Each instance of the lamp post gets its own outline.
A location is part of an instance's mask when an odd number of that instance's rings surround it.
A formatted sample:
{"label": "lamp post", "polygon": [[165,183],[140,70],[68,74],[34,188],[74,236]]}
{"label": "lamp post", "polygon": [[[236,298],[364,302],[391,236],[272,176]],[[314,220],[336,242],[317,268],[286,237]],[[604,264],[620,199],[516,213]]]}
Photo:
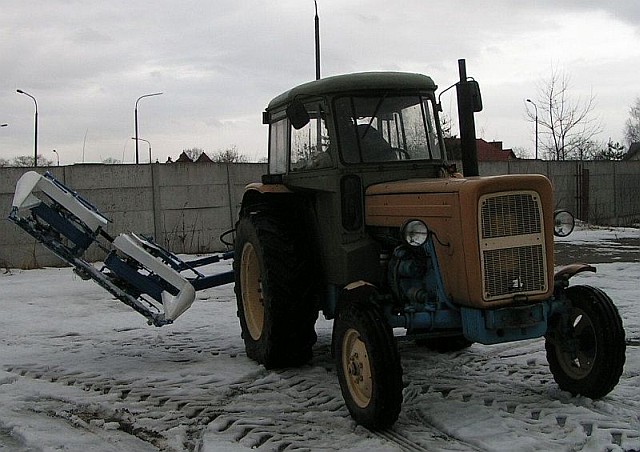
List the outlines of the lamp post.
{"label": "lamp post", "polygon": [[530,103],[534,106],[535,110],[535,158],[537,161],[538,157],[538,109],[536,104],[530,99],[526,99],[526,101]]}
{"label": "lamp post", "polygon": [[141,141],[143,141],[147,143],[148,144],[149,162],[149,163],[153,163],[152,162],[151,143],[147,140],[145,139],[132,137],[132,140]]}
{"label": "lamp post", "polygon": [[35,106],[35,110],[34,123],[35,123],[34,130],[34,167],[37,167],[37,155],[38,133],[38,106],[35,97],[24,91],[17,88],[17,93],[26,95],[31,98],[34,102]]}
{"label": "lamp post", "polygon": [[136,164],[139,164],[139,157],[138,140],[139,142],[138,135],[138,104],[141,99],[148,97],[155,96],[163,94],[162,92],[147,94],[141,96],[136,100],[134,113],[135,131],[135,143],[136,149],[135,147],[136,153]]}
{"label": "lamp post", "polygon": [[57,158],[57,166],[60,166],[60,159],[59,154],[56,149],[53,149],[52,152],[56,154]]}

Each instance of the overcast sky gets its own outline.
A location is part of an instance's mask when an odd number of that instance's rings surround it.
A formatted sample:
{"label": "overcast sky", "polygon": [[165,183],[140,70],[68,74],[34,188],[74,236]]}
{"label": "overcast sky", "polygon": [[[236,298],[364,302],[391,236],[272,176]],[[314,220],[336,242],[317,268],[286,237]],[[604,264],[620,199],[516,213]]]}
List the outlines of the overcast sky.
{"label": "overcast sky", "polygon": [[[271,98],[295,85],[314,79],[313,0],[258,1],[254,0],[111,1],[67,0],[3,0],[0,18],[0,123],[9,125],[0,129],[0,159],[33,154],[34,102],[15,90],[20,89],[37,98],[39,117],[38,153],[56,162],[55,148],[62,164],[98,162],[110,157],[127,162],[135,161],[134,108],[138,96],[161,91],[165,94],[139,101],[139,136],[151,142],[154,161],[178,156],[183,149],[198,147],[212,153],[233,145],[253,160],[266,156],[266,127],[261,124],[261,113]],[[623,141],[623,127],[634,99],[640,95],[640,5],[638,1],[552,0],[524,1],[318,0],[321,24],[322,76],[358,71],[395,70],[429,74],[442,89],[458,80],[457,59],[466,58],[468,75],[480,81],[485,109],[475,117],[479,137],[503,141],[505,147],[525,147],[533,156],[535,127],[525,119],[525,98],[537,99],[541,82],[549,78],[554,67],[571,76],[571,97],[577,99],[596,95],[596,113],[604,125],[599,140]],[[454,95],[443,95],[445,113],[455,112]],[[149,161],[147,144],[140,143],[141,162]]]}

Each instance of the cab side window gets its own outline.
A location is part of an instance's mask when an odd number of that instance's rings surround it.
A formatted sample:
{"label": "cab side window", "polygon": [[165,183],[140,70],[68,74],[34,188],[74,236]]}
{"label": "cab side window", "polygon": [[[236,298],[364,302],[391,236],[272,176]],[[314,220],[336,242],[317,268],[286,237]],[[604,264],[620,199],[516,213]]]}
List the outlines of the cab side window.
{"label": "cab side window", "polygon": [[326,118],[326,110],[322,102],[312,102],[304,104],[306,110],[309,115],[310,121],[303,127],[298,130],[291,128],[291,146],[290,169],[292,172],[304,170],[327,168],[333,166],[333,160],[331,155],[329,134],[327,129]]}
{"label": "cab side window", "polygon": [[270,149],[269,170],[269,174],[283,174],[286,172],[287,164],[287,151],[289,139],[289,122],[285,117],[270,124],[270,140],[269,145]]}

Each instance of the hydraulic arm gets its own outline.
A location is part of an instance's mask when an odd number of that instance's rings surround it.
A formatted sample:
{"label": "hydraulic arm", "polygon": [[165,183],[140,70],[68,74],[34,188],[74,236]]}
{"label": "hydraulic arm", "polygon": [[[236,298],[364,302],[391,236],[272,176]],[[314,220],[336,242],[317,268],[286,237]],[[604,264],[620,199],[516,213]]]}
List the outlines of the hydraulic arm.
{"label": "hydraulic arm", "polygon": [[[234,280],[232,271],[209,275],[202,274],[197,268],[234,257],[233,250],[190,261],[184,261],[149,238],[130,233],[123,233],[114,238],[104,231],[109,221],[96,207],[56,179],[48,172],[43,175],[30,170],[20,178],[17,184],[9,219],[15,223],[63,260],[74,267],[74,271],[84,279],[92,279],[118,299],[146,317],[151,325],[160,326],[170,323],[190,307],[194,300],[196,291],[227,284]],[[100,247],[107,254],[103,264],[97,266],[87,261],[83,256],[91,245]]]}

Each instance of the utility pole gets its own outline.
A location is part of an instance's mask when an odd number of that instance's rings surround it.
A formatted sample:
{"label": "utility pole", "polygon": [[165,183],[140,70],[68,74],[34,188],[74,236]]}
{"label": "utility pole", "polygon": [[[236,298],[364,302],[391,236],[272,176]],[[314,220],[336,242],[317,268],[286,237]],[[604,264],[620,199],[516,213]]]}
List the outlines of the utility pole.
{"label": "utility pole", "polygon": [[538,109],[536,104],[530,99],[526,99],[526,103],[527,102],[531,103],[534,106],[535,110],[535,158],[537,161],[538,157]]}

